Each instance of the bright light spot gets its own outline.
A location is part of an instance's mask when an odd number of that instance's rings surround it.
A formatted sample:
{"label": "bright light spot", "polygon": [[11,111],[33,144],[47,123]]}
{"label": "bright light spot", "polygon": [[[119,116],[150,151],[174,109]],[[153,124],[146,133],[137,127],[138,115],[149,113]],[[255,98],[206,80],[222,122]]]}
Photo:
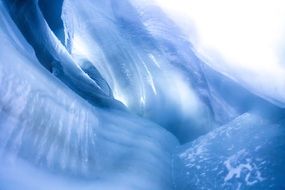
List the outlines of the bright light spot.
{"label": "bright light spot", "polygon": [[202,106],[199,99],[191,87],[181,75],[172,71],[171,71],[166,75],[168,75],[171,82],[171,88],[170,86],[166,86],[167,90],[169,90],[170,97],[171,97],[178,103],[181,108],[182,113],[187,115],[191,115],[193,116],[198,114],[203,111]]}
{"label": "bright light spot", "polygon": [[114,98],[122,103],[126,106],[128,107],[129,105],[128,106],[128,101],[126,97],[125,98],[124,94],[122,94],[117,88],[113,88],[115,89],[111,89],[113,90],[113,94]]}
{"label": "bright light spot", "polygon": [[[188,26],[194,27],[197,34],[194,35],[190,33],[187,34],[190,40],[194,45],[196,50],[205,61],[211,66],[217,70],[243,83],[243,85],[255,90],[260,91],[265,96],[271,96],[275,93],[276,98],[285,100],[285,77],[284,60],[285,56],[281,53],[285,47],[284,37],[285,35],[285,0],[155,0],[176,23],[185,31],[189,31]],[[184,25],[187,21],[189,25]]]}
{"label": "bright light spot", "polygon": [[79,35],[75,34],[73,39],[72,50],[72,55],[78,56],[89,57],[90,53],[89,54],[89,49],[86,44],[83,37],[82,39]]}

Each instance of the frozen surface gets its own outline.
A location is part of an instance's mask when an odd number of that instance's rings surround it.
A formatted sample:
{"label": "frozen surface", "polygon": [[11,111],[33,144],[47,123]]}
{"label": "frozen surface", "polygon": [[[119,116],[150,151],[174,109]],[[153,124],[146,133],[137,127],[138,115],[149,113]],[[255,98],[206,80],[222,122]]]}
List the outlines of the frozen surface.
{"label": "frozen surface", "polygon": [[[168,9],[170,0],[166,0],[164,5],[156,3],[161,0],[83,0],[59,0],[55,1],[39,0],[0,0],[0,189],[7,190],[48,190],[52,189],[73,190],[95,189],[102,190],[161,190],[220,189],[284,189],[285,170],[283,161],[285,157],[284,130],[284,85],[283,66],[276,67],[276,62],[259,62],[264,65],[254,67],[247,58],[241,55],[246,64],[234,64],[231,59],[207,59],[222,52],[214,54],[199,43],[199,30],[187,19],[178,22]],[[173,5],[169,8],[182,8],[185,2],[180,4]],[[257,60],[263,60],[263,54]],[[259,55],[257,51],[251,55]]]}
{"label": "frozen surface", "polygon": [[194,141],[179,148],[173,158],[176,188],[180,190],[197,189],[254,189],[258,190],[263,189],[284,189],[285,168],[283,163],[285,154],[284,127],[284,122],[272,123],[262,118],[250,113],[245,113],[228,124],[221,127]]}
{"label": "frozen surface", "polygon": [[[207,93],[202,94],[199,90],[207,92],[207,86],[200,68],[194,60],[190,63],[196,56],[191,56],[192,50],[188,47],[190,44],[183,40],[183,36],[176,29],[174,32],[177,36],[178,42],[166,40],[163,36],[155,36],[146,26],[145,17],[154,15],[151,8],[145,15],[135,2],[124,0],[119,2],[112,0],[94,2],[89,0],[82,4],[81,1],[73,1],[65,0],[63,7],[63,19],[65,30],[69,35],[72,40],[71,51],[72,57],[76,60],[84,57],[91,61],[98,69],[111,87],[115,98],[119,100],[123,103],[133,112],[143,117],[151,120],[179,135],[178,133],[190,133],[191,130],[198,134],[204,133],[213,127],[212,123],[211,106],[207,101]],[[168,25],[172,23],[162,14],[157,16],[156,25]],[[192,123],[192,129],[187,128],[185,123]],[[179,53],[182,48],[186,48],[184,53]],[[189,75],[188,71],[192,71],[193,75]],[[173,115],[168,119],[167,115]],[[156,10],[160,11],[157,6]]]}
{"label": "frozen surface", "polygon": [[1,189],[110,189],[171,189],[170,168],[170,152],[176,144],[176,139],[169,133],[152,123],[140,119],[130,114],[117,111],[105,110],[93,107],[69,89],[53,76],[48,73],[38,62],[31,47],[27,43],[7,15],[1,2],[0,32],[1,40],[6,46],[1,48],[0,55],[0,95],[1,104],[0,115],[0,150],[1,158],[0,185]]}
{"label": "frozen surface", "polygon": [[268,100],[277,105],[284,107],[285,99],[285,79],[284,54],[285,6],[284,1],[280,0],[265,1],[253,0],[249,2],[245,0],[236,1],[218,0],[155,0],[181,28],[187,34],[187,39],[194,43],[196,53],[210,66],[219,72],[231,78],[250,90],[251,92]]}

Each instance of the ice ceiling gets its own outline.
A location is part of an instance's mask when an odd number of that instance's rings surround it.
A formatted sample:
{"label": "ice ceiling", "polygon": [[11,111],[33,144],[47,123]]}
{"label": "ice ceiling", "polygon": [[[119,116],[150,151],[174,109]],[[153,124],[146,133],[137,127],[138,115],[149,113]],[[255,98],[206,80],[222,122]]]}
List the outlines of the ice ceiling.
{"label": "ice ceiling", "polygon": [[[243,81],[242,84],[256,93],[265,97],[271,98],[275,101],[279,101],[284,98],[284,73],[284,56],[282,51],[284,47],[285,15],[284,1],[280,0],[266,1],[260,1],[256,0],[248,1],[244,0],[238,1],[216,0],[217,1],[205,0],[200,1],[194,0],[180,0],[176,1],[170,0],[166,1],[160,0],[156,0],[178,24],[180,23],[182,29],[186,30],[187,38],[195,44],[195,50],[205,59],[207,63],[217,70],[237,81]],[[188,31],[192,28],[196,31],[194,36]],[[271,78],[270,85],[266,85],[268,76]],[[274,91],[274,95],[270,94]]]}
{"label": "ice ceiling", "polygon": [[0,190],[48,190],[52,189],[69,190],[155,190],[254,189],[285,189],[285,119],[285,72],[283,51],[284,47],[285,9],[281,0],[263,1],[209,0],[27,0],[0,0]]}

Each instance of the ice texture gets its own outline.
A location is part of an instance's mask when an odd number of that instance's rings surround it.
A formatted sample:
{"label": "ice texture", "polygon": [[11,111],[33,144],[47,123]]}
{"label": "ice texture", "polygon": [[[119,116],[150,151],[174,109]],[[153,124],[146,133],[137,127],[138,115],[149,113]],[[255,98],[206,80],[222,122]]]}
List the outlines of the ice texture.
{"label": "ice texture", "polygon": [[285,84],[285,73],[283,49],[284,49],[285,9],[284,2],[279,0],[265,1],[253,0],[249,2],[245,0],[236,1],[216,0],[155,0],[168,14],[182,30],[186,33],[187,37],[194,44],[197,55],[202,59],[211,67],[245,87],[253,93],[281,107],[285,105],[285,92],[284,88]]}
{"label": "ice texture", "polygon": [[[85,57],[93,63],[111,87],[115,98],[119,100],[127,106],[132,112],[157,123],[175,133],[190,133],[186,126],[191,123],[193,132],[200,134],[205,132],[212,128],[212,124],[211,106],[207,102],[207,96],[196,90],[207,91],[206,83],[199,65],[194,62],[188,65],[192,52],[187,41],[183,41],[183,36],[177,32],[177,38],[178,42],[168,42],[152,34],[145,25],[144,17],[140,14],[141,10],[131,1],[115,1],[111,0],[95,2],[91,1],[87,1],[83,4],[79,1],[73,1],[65,0],[63,6],[63,13],[62,17],[66,31],[72,40],[71,49],[71,55],[76,60]],[[157,24],[163,24],[171,21],[162,16],[158,16]],[[186,53],[180,56],[179,51],[186,47]],[[204,119],[200,119],[199,115],[204,115]],[[189,71],[196,75],[189,75]],[[173,115],[168,119],[167,115]],[[186,55],[189,51],[190,55]],[[192,59],[196,59],[194,55]],[[177,132],[180,130],[184,132]]]}
{"label": "ice texture", "polygon": [[6,46],[1,48],[0,55],[1,62],[0,67],[0,94],[1,100],[0,123],[0,148],[1,160],[0,183],[1,189],[113,189],[171,189],[170,160],[170,153],[178,141],[171,134],[151,122],[145,121],[133,115],[118,111],[96,108],[87,102],[63,84],[40,65],[31,46],[27,43],[9,17],[1,2],[0,32],[1,40]]}
{"label": "ice texture", "polygon": [[101,189],[108,190],[140,190],[241,189],[284,189],[285,170],[283,162],[285,158],[284,127],[284,104],[283,81],[279,71],[276,78],[251,81],[243,76],[265,76],[258,69],[253,72],[238,76],[243,71],[232,67],[225,67],[227,60],[219,61],[204,58],[213,54],[199,51],[195,31],[175,20],[157,1],[149,0],[11,0],[0,0],[0,190],[48,190],[53,189],[70,190]]}
{"label": "ice texture", "polygon": [[246,113],[227,124],[205,135],[190,143],[186,144],[179,148],[173,158],[176,188],[180,190],[197,189],[279,189],[285,189],[283,181],[285,174],[285,168],[282,163],[284,159],[285,152],[284,129],[284,121],[273,123],[254,114]]}

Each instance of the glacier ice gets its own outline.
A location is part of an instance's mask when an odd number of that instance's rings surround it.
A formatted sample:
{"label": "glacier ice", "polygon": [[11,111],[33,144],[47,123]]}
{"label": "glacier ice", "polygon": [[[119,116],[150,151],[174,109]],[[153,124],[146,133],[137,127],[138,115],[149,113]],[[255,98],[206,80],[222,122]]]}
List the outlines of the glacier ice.
{"label": "glacier ice", "polygon": [[227,124],[205,135],[190,143],[184,145],[178,149],[173,158],[175,177],[176,175],[176,188],[181,190],[196,189],[284,189],[285,168],[283,163],[285,154],[284,150],[284,121],[271,122],[254,114],[245,113]]}
{"label": "glacier ice", "polygon": [[[283,161],[285,157],[284,146],[284,119],[282,77],[272,77],[272,87],[262,80],[251,81],[239,74],[244,70],[236,66],[232,67],[224,66],[232,60],[218,60],[204,59],[212,54],[206,51],[201,54],[196,39],[195,30],[174,19],[171,13],[155,0],[87,0],[83,1],[77,0],[0,0],[0,116],[0,189],[9,190],[60,189],[155,190],[224,189],[284,189],[283,181],[285,172]],[[251,74],[255,76],[265,76],[258,68]]]}
{"label": "glacier ice", "polygon": [[283,50],[284,46],[285,13],[284,2],[279,0],[263,1],[253,0],[249,2],[246,0],[236,1],[218,0],[214,1],[208,0],[156,0],[169,14],[175,21],[187,34],[187,38],[191,40],[195,45],[196,54],[209,65],[233,80],[237,81],[253,93],[264,98],[277,105],[284,107],[284,87],[285,75]]}
{"label": "glacier ice", "polygon": [[[118,189],[167,189],[171,188],[170,171],[170,152],[177,143],[175,138],[167,132],[159,128],[155,124],[145,121],[132,115],[116,111],[102,109],[93,107],[82,99],[53,77],[44,69],[40,65],[36,58],[32,49],[27,43],[9,18],[1,2],[1,41],[8,45],[0,51],[1,62],[0,69],[1,86],[0,90],[1,96],[0,138],[1,156],[0,187],[6,189],[62,189],[62,185],[68,182],[58,182],[45,173],[38,176],[36,170],[48,171],[69,177],[69,181],[75,177],[78,184],[86,182],[86,190],[98,182],[98,189],[109,189],[108,185],[103,184],[112,179],[112,185]],[[27,176],[14,168],[31,171]],[[50,181],[55,181],[55,186],[51,186]],[[27,163],[33,164],[34,168],[26,164]],[[159,169],[153,171],[154,166]],[[32,178],[39,179],[40,183]],[[27,179],[23,182],[20,178]],[[68,190],[72,187],[64,187]],[[80,189],[84,188],[83,184]]]}

